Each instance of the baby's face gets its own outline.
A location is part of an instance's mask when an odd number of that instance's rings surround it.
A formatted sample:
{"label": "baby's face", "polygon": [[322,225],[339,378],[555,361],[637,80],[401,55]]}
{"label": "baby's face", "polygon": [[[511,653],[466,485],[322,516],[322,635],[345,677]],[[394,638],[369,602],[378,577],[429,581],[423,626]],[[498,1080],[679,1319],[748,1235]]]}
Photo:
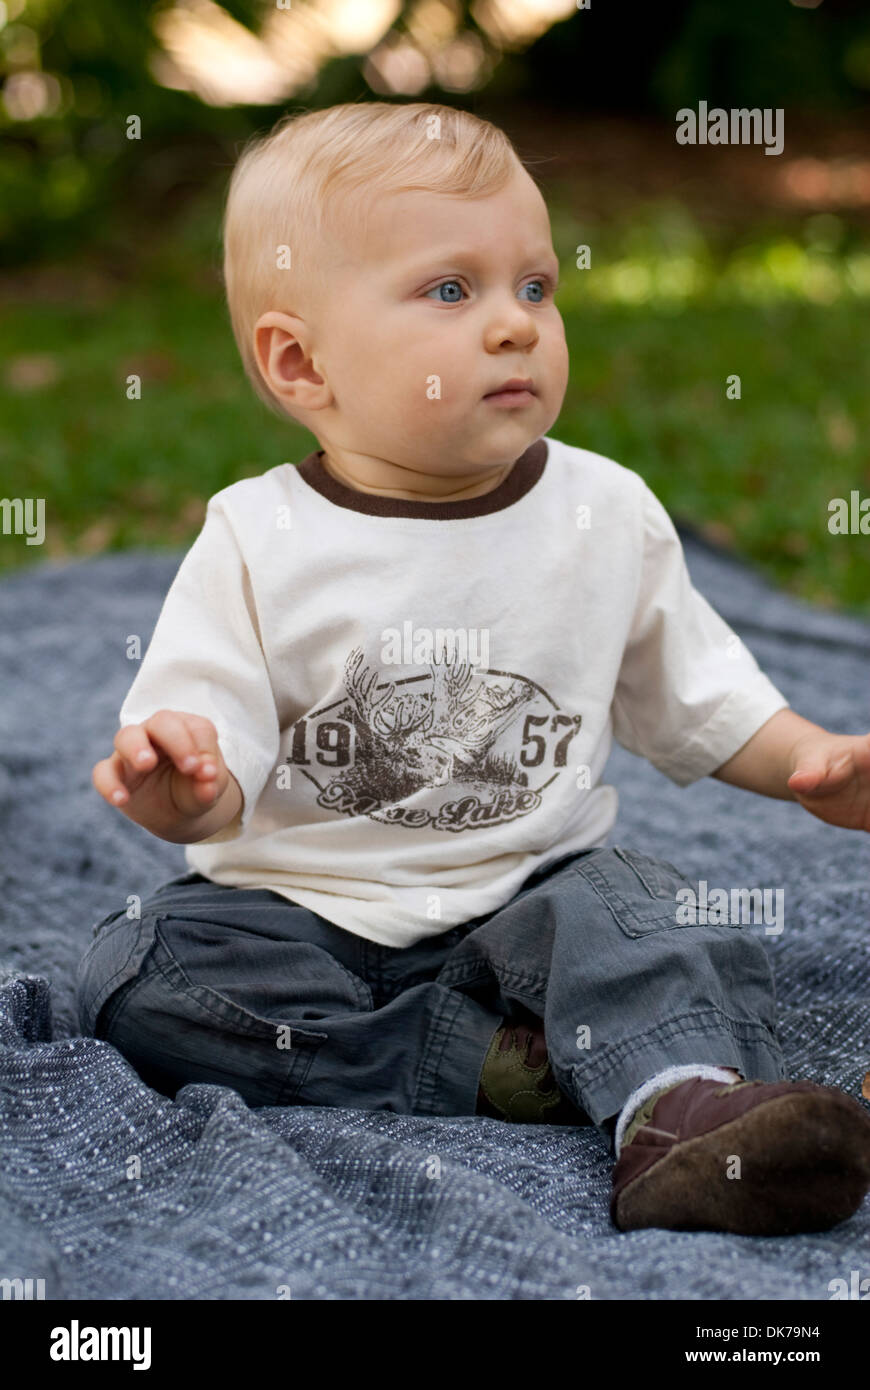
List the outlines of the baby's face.
{"label": "baby's face", "polygon": [[[552,299],[559,272],[544,201],[530,176],[520,169],[501,193],[475,200],[418,192],[376,196],[368,221],[356,237],[350,227],[329,270],[312,327],[317,365],[329,386],[331,403],[311,418],[311,427],[325,446],[384,460],[425,473],[460,474],[513,461],[537,438],[547,433],[559,415],[568,380],[569,361],[562,318]],[[510,379],[532,379],[532,393],[494,401],[486,397]]]}

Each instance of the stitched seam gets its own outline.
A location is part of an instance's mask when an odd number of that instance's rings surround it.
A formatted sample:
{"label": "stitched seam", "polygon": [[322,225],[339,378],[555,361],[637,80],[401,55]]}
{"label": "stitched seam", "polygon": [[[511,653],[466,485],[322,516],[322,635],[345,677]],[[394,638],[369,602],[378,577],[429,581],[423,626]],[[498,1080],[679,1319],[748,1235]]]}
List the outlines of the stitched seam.
{"label": "stitched seam", "polygon": [[[638,1033],[617,1043],[608,1044],[606,1056],[593,1066],[572,1064],[573,1075],[581,1075],[588,1086],[612,1069],[615,1063],[619,1063],[636,1051],[650,1038],[658,1042],[666,1041],[672,1037],[686,1037],[709,1032],[704,1020],[725,1021],[730,1027],[729,1031],[739,1040],[752,1044],[760,1031],[768,1040],[772,1035],[765,1024],[748,1020],[737,1020],[719,1010],[711,1010],[704,1013],[678,1016],[655,1030]],[[681,1025],[682,1019],[695,1021],[695,1026],[687,1027]],[[744,1030],[752,1035],[741,1039],[740,1033]]]}
{"label": "stitched seam", "polygon": [[[498,986],[505,986],[509,991],[512,999],[532,1005],[540,1005],[546,997],[546,981],[542,982],[541,986],[535,990],[531,990],[487,972],[478,976],[467,978],[463,977],[459,982],[443,980],[437,981],[461,994],[468,985],[487,984],[494,983]],[[532,1008],[533,1014],[537,1010]]]}
{"label": "stitched seam", "polygon": [[[415,1111],[419,1109],[423,1101],[424,1087],[426,1092],[426,1102],[430,1105],[437,1086],[446,1047],[456,1020],[464,1002],[462,994],[457,994],[441,1002],[429,1030],[429,1040],[420,1064],[414,1098]],[[432,1113],[429,1109],[424,1113]]]}
{"label": "stitched seam", "polygon": [[[351,983],[359,1001],[367,1011],[373,1007],[373,1000],[368,985],[356,975],[330,952],[328,952],[331,961],[347,978]],[[186,922],[188,919],[171,911],[165,911],[157,919],[158,923],[168,920]],[[185,978],[189,978],[175,955],[170,949],[165,938],[161,933],[161,941],[167,953],[175,962]],[[200,925],[228,926],[233,930],[235,925],[218,922],[200,923]],[[209,988],[211,987],[198,985],[190,981],[192,988]],[[214,994],[219,995],[219,991],[211,990]],[[192,905],[182,904],[185,909]],[[245,928],[238,928],[242,933]],[[255,1019],[257,1015],[249,1015]],[[214,904],[205,904],[210,907]],[[233,1007],[242,1007],[234,1004]]]}
{"label": "stitched seam", "polygon": [[[142,917],[140,921],[140,931],[136,936],[122,965],[114,972],[97,992],[95,996],[99,1001],[94,1019],[95,1026],[100,1011],[108,1000],[116,981],[121,977],[128,966],[142,938],[142,931],[148,918]],[[140,968],[153,945],[153,938],[143,955]],[[158,918],[154,918],[153,922],[155,931]]]}
{"label": "stitched seam", "polygon": [[[366,1009],[371,1009],[374,1005],[374,1001],[372,1001],[371,992],[365,981],[348,969],[346,965],[329,951],[327,953],[332,962],[345,974],[352,984],[357,996]],[[217,922],[213,919],[208,920],[208,922],[202,922],[198,919],[189,919],[189,917],[182,916],[178,909],[173,912],[170,910],[165,910],[156,918],[157,922],[165,922],[165,920],[171,920],[171,922],[188,922],[192,920],[202,926],[228,927],[229,930],[245,931],[245,927],[236,927],[236,924],[231,922]],[[159,938],[163,943],[165,951],[175,960],[185,979],[189,979],[176,956],[172,954],[164,937]],[[196,906],[203,906],[203,908],[213,908],[214,902],[196,903],[184,902],[186,903],[179,903],[179,908],[187,909]],[[259,906],[264,909],[274,910],[274,906],[269,903],[257,903],[253,906]],[[190,984],[198,990],[207,990],[208,985],[198,986],[190,979]],[[300,942],[300,944],[309,945],[311,942]],[[212,990],[213,994],[218,994],[218,990]],[[240,1008],[240,1005],[233,1005],[233,1008]]]}
{"label": "stitched seam", "polygon": [[647,879],[635,859],[646,861],[657,865],[657,867],[670,869],[678,877],[682,877],[674,866],[662,861],[656,861],[635,851],[631,851],[619,846],[614,846],[614,852],[620,859],[640,881],[653,900],[661,900],[661,896]]}
{"label": "stitched seam", "polygon": [[500,985],[506,985],[514,993],[536,999],[547,989],[549,981],[548,976],[536,977],[506,969],[501,969],[492,964],[482,965],[472,973],[461,971],[452,971],[448,965],[437,975],[437,982],[445,985],[450,988],[493,981]]}
{"label": "stitched seam", "polygon": [[103,1023],[104,1040],[108,1040],[107,1034],[114,1024],[123,1007],[134,993],[151,978],[150,972],[145,975],[139,974],[126,981],[117,990],[110,993],[99,1006],[94,1018],[93,1027],[95,1037],[98,1023],[102,1014],[106,1011]]}
{"label": "stitched seam", "polygon": [[[614,910],[614,902],[618,905],[621,911],[640,926],[650,922],[672,921],[676,910],[676,901],[666,912],[665,901],[654,897],[650,898],[652,903],[661,903],[662,911],[655,916],[641,917],[626,901],[622,895],[593,864],[586,866],[578,865],[572,869],[585,879],[622,930],[628,935],[624,925]],[[679,924],[674,923],[674,927],[678,928]]]}
{"label": "stitched seam", "polygon": [[161,974],[167,985],[174,992],[190,999],[225,1027],[228,1020],[197,996],[195,991],[203,990],[212,995],[222,1003],[228,1004],[231,1010],[237,1010],[243,1025],[243,1030],[254,1034],[256,1030],[248,1024],[248,1019],[262,1029],[269,1030],[274,1029],[276,1035],[279,1028],[285,1026],[291,1028],[291,1037],[294,1030],[302,1036],[321,1041],[329,1035],[310,1033],[289,1021],[285,1023],[272,1023],[248,1012],[241,1006],[230,1000],[226,1000],[216,991],[207,986],[193,984],[166,943],[164,939],[155,926],[155,934],[175,967],[187,983],[187,988],[179,987],[170,977],[163,963],[155,961],[155,971]]}
{"label": "stitched seam", "polygon": [[[307,1050],[303,1049],[293,1049],[291,1045],[287,1068],[284,1077],[279,1086],[275,1104],[282,1105],[289,1099],[294,1098],[304,1084],[312,1067],[317,1048],[313,1047]],[[298,1064],[301,1057],[303,1065]]]}
{"label": "stitched seam", "polygon": [[[154,970],[135,976],[121,987],[122,997],[114,1000],[114,1007],[109,1009],[104,1021],[105,1041],[109,1040],[107,1035],[134,994],[151,981],[155,974],[159,974],[173,993],[188,998],[188,991],[180,988],[168,977],[165,970],[159,961],[154,961]],[[287,1093],[291,1082],[295,1083],[289,1094],[294,1095],[303,1083],[314,1060],[314,1055],[321,1040],[317,1040],[317,1045],[307,1049],[291,1048],[283,1078],[276,1078],[277,1090],[275,1104],[279,1104]],[[177,968],[184,974],[158,930],[159,918],[155,920],[154,940],[158,938]],[[215,1014],[200,999],[190,996],[205,1012],[213,1015],[222,1028],[226,1028],[226,1020]],[[100,1006],[94,1020],[95,1029],[103,1010],[111,1000],[105,999]],[[307,1064],[297,1078],[300,1057],[307,1058]],[[251,1029],[247,1036],[257,1037]],[[290,1024],[291,1038],[295,1025]],[[153,939],[146,956],[154,944]]]}
{"label": "stitched seam", "polygon": [[[684,931],[692,927],[719,928],[727,930],[742,930],[743,924],[739,922],[682,924],[675,921],[676,897],[671,907],[670,900],[663,900],[653,896],[652,902],[668,902],[668,910],[656,915],[641,916],[631,907],[617,890],[609,886],[607,877],[591,865],[587,869],[577,864],[572,870],[584,877],[625,936],[633,940],[655,933],[656,924],[667,923],[666,927],[658,926],[658,931]],[[632,920],[639,927],[648,929],[632,932],[614,909],[614,902],[618,905],[624,916]],[[683,880],[689,886],[688,880]]]}

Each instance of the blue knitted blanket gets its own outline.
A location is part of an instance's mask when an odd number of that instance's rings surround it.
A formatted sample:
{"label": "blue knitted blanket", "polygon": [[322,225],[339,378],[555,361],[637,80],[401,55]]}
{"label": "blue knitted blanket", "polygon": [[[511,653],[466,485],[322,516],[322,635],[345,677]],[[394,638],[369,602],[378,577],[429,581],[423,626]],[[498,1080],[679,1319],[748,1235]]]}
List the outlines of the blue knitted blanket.
{"label": "blue knitted blanket", "polygon": [[[603,1139],[594,1128],[510,1125],[480,1117],[440,1119],[311,1107],[249,1109],[231,1089],[190,1084],[172,1102],[148,1089],[112,1045],[78,1036],[72,984],[93,924],[133,891],[143,896],[185,869],[182,848],[159,841],[111,810],[91,787],[90,768],[110,751],[120,703],[135,673],[125,654],[131,633],[147,642],[180,555],[136,552],[13,574],[0,585],[0,661],[4,673],[0,730],[0,1278],[43,1279],[48,1299],[774,1299],[828,1299],[830,1280],[870,1269],[870,1201],[849,1221],[826,1233],[784,1239],[654,1230],[620,1233],[608,1221],[611,1163]],[[784,887],[786,924],[780,936],[761,934],[773,961],[788,1074],[842,1087],[857,1098],[870,1063],[870,851],[867,837],[825,826],[792,804],[769,801],[709,780],[680,790],[645,763],[617,748],[606,775],[621,789],[621,811],[613,841],[664,856],[712,886]],[[738,631],[798,711],[838,732],[866,729],[870,628],[856,620],[819,612],[773,592],[734,561],[685,538],[694,581]]]}

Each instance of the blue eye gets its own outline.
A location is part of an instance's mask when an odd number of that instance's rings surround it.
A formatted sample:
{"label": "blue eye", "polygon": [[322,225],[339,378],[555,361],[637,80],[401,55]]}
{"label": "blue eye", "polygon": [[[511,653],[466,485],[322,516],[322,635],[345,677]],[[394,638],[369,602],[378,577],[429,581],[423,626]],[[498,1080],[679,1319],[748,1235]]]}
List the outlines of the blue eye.
{"label": "blue eye", "polygon": [[544,296],[544,289],[542,281],[533,281],[522,288],[527,289],[538,289],[540,292],[541,298],[532,300],[533,303],[541,303]]}
{"label": "blue eye", "polygon": [[[446,280],[439,285],[428,291],[425,297],[428,297],[437,292],[443,289],[447,286],[454,286],[458,287],[461,293],[461,286],[457,280]],[[460,302],[455,298],[444,299],[440,302],[447,303],[453,303]]]}
{"label": "blue eye", "polygon": [[[426,293],[425,297],[429,297],[449,287],[455,287],[458,291],[460,297],[441,298],[441,303],[456,303],[461,302],[462,286],[458,280],[452,279],[442,282]],[[532,299],[527,302],[536,303],[542,303],[545,293],[545,282],[538,280],[527,283],[522,289],[535,289],[541,297]]]}

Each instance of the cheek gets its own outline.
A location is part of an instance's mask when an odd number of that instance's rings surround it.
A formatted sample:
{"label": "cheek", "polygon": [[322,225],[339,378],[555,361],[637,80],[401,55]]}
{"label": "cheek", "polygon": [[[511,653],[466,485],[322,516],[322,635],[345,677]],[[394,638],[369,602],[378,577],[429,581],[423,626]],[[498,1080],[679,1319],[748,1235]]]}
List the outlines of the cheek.
{"label": "cheek", "polygon": [[412,401],[432,399],[438,391],[442,399],[454,398],[469,380],[469,373],[464,363],[463,347],[459,336],[454,331],[449,337],[434,331],[412,343],[406,337],[394,350],[395,376]]}
{"label": "cheek", "polygon": [[567,345],[564,320],[559,312],[555,310],[555,317],[551,325],[551,336],[553,341],[562,351],[567,352]]}
{"label": "cheek", "polygon": [[562,322],[560,321],[557,329],[554,333],[550,348],[553,365],[564,377],[567,383],[570,363],[569,351]]}

